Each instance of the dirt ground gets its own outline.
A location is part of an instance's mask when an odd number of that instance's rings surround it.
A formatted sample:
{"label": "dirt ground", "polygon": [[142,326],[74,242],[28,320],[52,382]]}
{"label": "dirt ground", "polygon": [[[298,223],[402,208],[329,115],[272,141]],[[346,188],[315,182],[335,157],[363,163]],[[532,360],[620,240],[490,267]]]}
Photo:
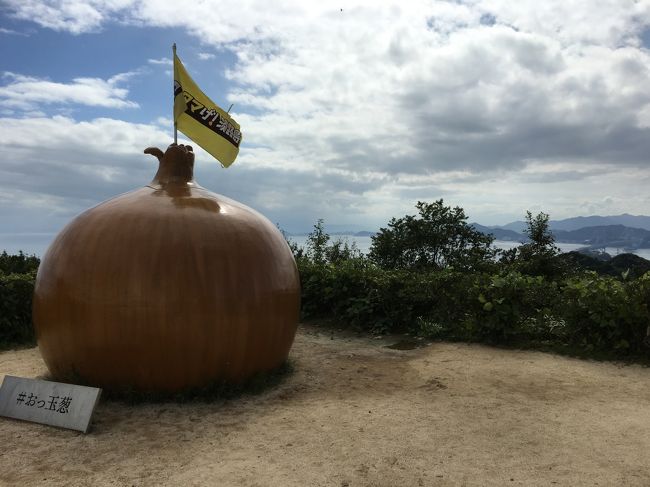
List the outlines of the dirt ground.
{"label": "dirt ground", "polygon": [[[252,486],[373,486],[548,485],[650,486],[650,368],[586,361],[535,352],[503,350],[476,345],[436,343],[408,351],[388,348],[397,338],[357,338],[301,325],[291,355],[295,370],[277,387],[262,394],[219,403],[125,405],[117,402],[100,401],[89,435],[4,418],[0,419],[0,485]],[[36,349],[0,352],[0,379],[6,374],[35,378],[47,372]]]}

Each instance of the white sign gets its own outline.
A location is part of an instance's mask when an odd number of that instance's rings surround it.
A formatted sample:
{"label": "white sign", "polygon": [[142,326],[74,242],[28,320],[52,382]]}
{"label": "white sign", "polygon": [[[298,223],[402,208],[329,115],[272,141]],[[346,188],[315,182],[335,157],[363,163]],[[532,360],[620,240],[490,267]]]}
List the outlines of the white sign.
{"label": "white sign", "polygon": [[92,415],[101,395],[101,389],[70,384],[15,377],[6,375],[0,389],[0,416],[41,423],[53,426],[77,430],[86,433],[89,427]]}

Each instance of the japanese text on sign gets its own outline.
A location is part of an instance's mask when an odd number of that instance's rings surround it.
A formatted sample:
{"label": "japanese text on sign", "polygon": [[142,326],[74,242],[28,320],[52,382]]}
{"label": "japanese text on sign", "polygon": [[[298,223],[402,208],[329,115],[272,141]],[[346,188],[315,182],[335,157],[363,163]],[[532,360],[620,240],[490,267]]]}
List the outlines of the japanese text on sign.
{"label": "japanese text on sign", "polygon": [[30,392],[28,397],[26,392],[20,392],[17,396],[16,404],[32,407],[36,407],[40,409],[45,407],[46,410],[55,411],[62,414],[67,414],[72,401],[72,397],[68,396],[60,398],[59,396],[49,396],[49,400],[39,400],[37,396]]}
{"label": "japanese text on sign", "polygon": [[34,422],[86,432],[88,431],[93,413],[101,394],[102,389],[78,385],[9,376],[5,376],[0,387],[0,416]]}
{"label": "japanese text on sign", "polygon": [[214,109],[210,109],[200,102],[187,91],[183,91],[183,95],[188,109],[184,112],[217,134],[225,138],[238,148],[241,140],[241,131],[235,128],[226,118],[222,116]]}

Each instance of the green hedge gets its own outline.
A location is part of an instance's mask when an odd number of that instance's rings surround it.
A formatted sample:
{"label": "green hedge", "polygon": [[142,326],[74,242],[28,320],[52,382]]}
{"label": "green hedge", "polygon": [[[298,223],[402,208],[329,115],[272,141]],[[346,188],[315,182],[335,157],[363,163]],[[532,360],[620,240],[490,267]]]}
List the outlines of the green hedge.
{"label": "green hedge", "polygon": [[33,344],[35,340],[32,322],[32,300],[36,270],[23,274],[12,273],[6,275],[0,271],[0,346],[4,348],[18,344]]}
{"label": "green hedge", "polygon": [[550,281],[540,276],[529,276],[514,271],[490,276],[475,276],[472,291],[467,296],[471,301],[471,333],[468,338],[497,343],[507,343],[524,340],[541,340],[551,338],[553,334],[547,325],[548,317],[552,315],[552,308],[560,298],[561,294],[555,281]]}
{"label": "green hedge", "polygon": [[359,329],[376,333],[384,333],[400,330],[414,330],[414,322],[423,317],[449,322],[464,318],[464,300],[461,296],[468,283],[467,274],[447,270],[436,272],[415,272],[403,270],[384,270],[362,259],[333,263],[317,264],[307,260],[299,260],[302,291],[302,313],[305,318],[328,316]]}
{"label": "green hedge", "polygon": [[339,322],[373,333],[414,332],[436,338],[468,340],[499,344],[525,343],[558,345],[586,353],[601,351],[620,356],[632,354],[650,356],[647,334],[650,323],[650,272],[638,279],[626,281],[592,273],[557,281],[505,270],[494,275],[456,271],[452,269],[424,272],[382,269],[361,258],[336,263],[315,263],[307,259],[298,259],[302,288],[302,309],[304,318],[330,317]]}
{"label": "green hedge", "polygon": [[4,250],[0,255],[0,274],[28,274],[37,271],[40,263],[40,259],[34,255],[26,255],[21,251],[17,254],[9,254]]}
{"label": "green hedge", "polygon": [[647,343],[650,324],[650,272],[638,279],[629,281],[622,281],[611,277],[592,274],[586,277],[570,279],[564,284],[561,302],[556,306],[558,313],[567,323],[567,340],[587,350],[615,351],[640,353],[644,351],[648,353]]}
{"label": "green hedge", "polygon": [[[650,272],[636,279],[624,279],[588,273],[554,281],[540,276],[530,276],[504,268],[496,274],[461,271],[451,268],[435,271],[384,270],[360,255],[337,260],[316,262],[305,255],[297,258],[302,287],[302,312],[304,318],[329,317],[363,331],[379,334],[407,331],[436,338],[479,341],[498,344],[522,343],[559,345],[587,353],[604,352],[620,356],[632,355],[650,357],[648,338],[650,323]],[[38,259],[24,255],[10,256],[0,254],[0,346],[34,343],[34,335],[31,317],[32,298]]]}

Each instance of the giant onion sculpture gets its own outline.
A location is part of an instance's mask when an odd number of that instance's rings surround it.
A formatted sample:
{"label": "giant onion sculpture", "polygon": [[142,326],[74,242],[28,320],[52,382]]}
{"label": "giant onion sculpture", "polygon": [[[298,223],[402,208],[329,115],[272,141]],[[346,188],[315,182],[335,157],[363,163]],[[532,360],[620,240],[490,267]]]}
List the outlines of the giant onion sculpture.
{"label": "giant onion sculpture", "polygon": [[159,170],[149,185],[101,203],[78,216],[63,229],[50,246],[41,263],[35,285],[33,316],[40,351],[54,379],[75,379],[104,388],[173,392],[207,385],[217,381],[238,382],[280,366],[286,360],[295,334],[299,311],[299,280],[295,261],[282,235],[272,223],[251,208],[202,188],[193,179],[194,155],[190,147],[172,144],[165,153],[153,147],[144,151],[159,158]]}

